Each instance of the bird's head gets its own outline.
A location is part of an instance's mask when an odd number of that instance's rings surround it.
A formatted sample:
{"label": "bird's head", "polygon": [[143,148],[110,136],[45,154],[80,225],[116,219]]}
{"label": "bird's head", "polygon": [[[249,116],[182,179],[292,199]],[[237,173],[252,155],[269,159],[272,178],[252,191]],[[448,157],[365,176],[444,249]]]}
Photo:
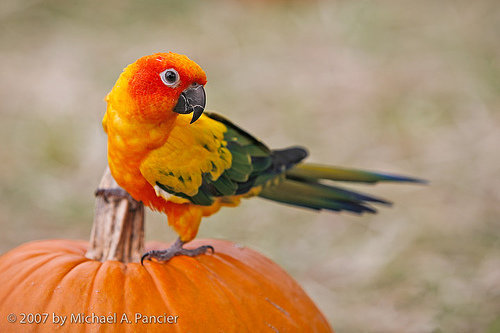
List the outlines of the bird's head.
{"label": "bird's head", "polygon": [[163,121],[175,117],[179,114],[188,114],[193,113],[191,122],[196,121],[203,113],[206,101],[205,91],[203,87],[206,83],[206,76],[201,67],[184,55],[168,52],[170,53],[158,53],[143,57],[125,68],[107,98],[108,103],[121,106],[119,112],[123,112],[135,119],[144,121],[153,122]]}

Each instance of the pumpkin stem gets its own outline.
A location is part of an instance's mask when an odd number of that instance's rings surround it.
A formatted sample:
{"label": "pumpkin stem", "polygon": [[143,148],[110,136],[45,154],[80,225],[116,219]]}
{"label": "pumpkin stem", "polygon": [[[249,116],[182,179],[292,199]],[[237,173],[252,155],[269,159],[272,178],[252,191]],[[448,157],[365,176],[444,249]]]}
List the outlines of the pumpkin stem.
{"label": "pumpkin stem", "polygon": [[89,249],[86,254],[87,258],[103,262],[109,260],[116,260],[124,263],[135,262],[140,262],[141,257],[144,249],[144,207],[142,203],[136,201],[124,190],[118,185],[112,176],[108,167],[103,176],[96,192],[96,200],[94,220],[90,241]]}

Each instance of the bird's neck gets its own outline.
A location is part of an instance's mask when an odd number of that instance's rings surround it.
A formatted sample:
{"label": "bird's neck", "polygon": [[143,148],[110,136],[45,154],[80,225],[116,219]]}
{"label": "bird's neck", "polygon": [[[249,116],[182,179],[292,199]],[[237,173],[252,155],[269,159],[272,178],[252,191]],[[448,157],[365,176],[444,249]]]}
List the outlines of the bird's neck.
{"label": "bird's neck", "polygon": [[109,104],[105,117],[103,120],[103,124],[108,135],[108,143],[116,145],[119,150],[125,150],[131,152],[137,152],[146,153],[163,145],[167,140],[176,121],[176,116],[167,118],[161,121],[149,122],[133,117],[124,117],[119,110],[114,109],[112,104]]}

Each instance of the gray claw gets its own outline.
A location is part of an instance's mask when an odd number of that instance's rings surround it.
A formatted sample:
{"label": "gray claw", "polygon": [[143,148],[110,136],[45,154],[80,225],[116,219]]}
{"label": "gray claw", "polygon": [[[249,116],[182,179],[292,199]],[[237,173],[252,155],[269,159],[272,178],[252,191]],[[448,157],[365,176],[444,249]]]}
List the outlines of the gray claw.
{"label": "gray claw", "polygon": [[175,243],[166,250],[155,250],[149,251],[144,254],[141,259],[141,264],[142,266],[145,259],[150,260],[154,258],[159,261],[168,261],[175,256],[183,255],[192,257],[200,255],[206,253],[209,249],[213,255],[214,251],[215,253],[213,246],[209,245],[204,245],[194,249],[187,249],[183,248],[184,241],[183,243],[180,239],[177,239]]}

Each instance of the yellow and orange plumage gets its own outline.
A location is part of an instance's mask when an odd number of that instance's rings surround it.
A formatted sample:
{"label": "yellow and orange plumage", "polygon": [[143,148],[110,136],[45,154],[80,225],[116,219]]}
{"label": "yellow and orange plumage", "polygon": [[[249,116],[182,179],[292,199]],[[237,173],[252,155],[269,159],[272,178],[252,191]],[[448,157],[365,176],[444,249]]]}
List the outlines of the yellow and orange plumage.
{"label": "yellow and orange plumage", "polygon": [[173,53],[159,53],[141,58],[124,69],[112,90],[106,98],[108,105],[102,124],[108,136],[108,160],[111,172],[116,181],[136,200],[167,215],[169,223],[175,230],[184,244],[196,236],[201,219],[218,211],[221,207],[238,205],[242,197],[259,196],[276,201],[313,209],[346,210],[358,213],[376,211],[368,203],[389,203],[383,200],[325,184],[324,179],[373,183],[379,181],[418,181],[417,179],[383,174],[300,163],[308,155],[304,149],[297,147],[281,150],[271,150],[261,142],[223,117],[212,113],[203,113],[205,98],[203,87],[206,83],[206,75],[198,65],[185,56]]}
{"label": "yellow and orange plumage", "polygon": [[[222,146],[224,126],[204,116],[193,124],[189,124],[189,115],[182,116],[168,111],[173,109],[181,92],[194,82],[204,85],[207,77],[201,68],[184,56],[172,53],[166,53],[142,58],[126,68],[107,97],[108,107],[102,124],[108,136],[108,160],[112,174],[117,182],[135,199],[142,202],[153,209],[166,213],[170,223],[184,242],[191,241],[196,235],[201,217],[211,215],[221,207],[220,199],[209,206],[190,205],[189,200],[175,196],[168,197],[155,189],[156,183],[164,178],[171,178],[175,190],[194,195],[201,184],[201,174],[209,171],[210,163],[214,162],[218,167],[217,171],[210,174],[216,179],[231,163],[231,155],[226,151],[227,161],[203,148],[204,143],[214,150]],[[158,74],[168,67],[174,67],[182,78],[182,82],[174,89],[164,86]],[[178,177],[182,177],[187,180],[181,183]],[[162,171],[172,172],[171,177]]]}

